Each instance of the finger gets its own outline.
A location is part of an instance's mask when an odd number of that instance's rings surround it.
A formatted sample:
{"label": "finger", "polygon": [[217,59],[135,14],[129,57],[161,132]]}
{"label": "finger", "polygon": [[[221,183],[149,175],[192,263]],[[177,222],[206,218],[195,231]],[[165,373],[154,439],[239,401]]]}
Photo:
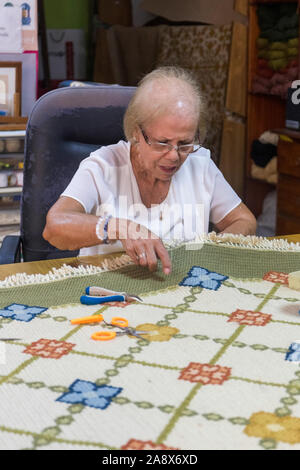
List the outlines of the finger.
{"label": "finger", "polygon": [[171,261],[168,252],[161,241],[159,239],[159,241],[155,243],[155,250],[157,255],[161,261],[162,265],[163,271],[167,275],[171,273]]}
{"label": "finger", "polygon": [[137,252],[138,259],[141,266],[146,267],[148,265],[147,256],[145,249],[139,249]]}
{"label": "finger", "polygon": [[133,262],[137,265],[139,265],[139,259],[135,250],[132,242],[130,241],[125,240],[121,240],[123,246],[125,251],[129,255]]}
{"label": "finger", "polygon": [[147,260],[149,270],[152,272],[156,271],[157,267],[157,258],[153,243],[148,243],[145,248],[146,248]]}

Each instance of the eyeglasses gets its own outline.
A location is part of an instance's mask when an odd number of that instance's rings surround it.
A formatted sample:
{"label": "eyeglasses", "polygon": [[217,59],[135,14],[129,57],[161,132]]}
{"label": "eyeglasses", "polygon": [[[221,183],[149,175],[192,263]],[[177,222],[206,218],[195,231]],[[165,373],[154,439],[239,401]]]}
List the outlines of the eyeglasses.
{"label": "eyeglasses", "polygon": [[182,145],[175,146],[171,144],[167,143],[151,141],[144,131],[141,126],[139,126],[142,134],[146,143],[156,152],[162,154],[162,155],[169,152],[174,149],[179,153],[177,154],[186,155],[196,152],[201,146],[199,143],[182,144]]}

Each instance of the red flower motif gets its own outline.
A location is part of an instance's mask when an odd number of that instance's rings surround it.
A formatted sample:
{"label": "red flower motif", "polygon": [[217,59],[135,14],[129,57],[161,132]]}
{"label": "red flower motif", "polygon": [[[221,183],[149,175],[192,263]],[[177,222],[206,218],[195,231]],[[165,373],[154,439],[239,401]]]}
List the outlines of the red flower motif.
{"label": "red flower motif", "polygon": [[75,345],[76,344],[69,343],[62,341],[51,340],[45,339],[41,339],[38,341],[33,343],[22,352],[35,356],[39,356],[45,358],[58,359],[67,354],[68,354]]}
{"label": "red flower motif", "polygon": [[126,450],[179,450],[178,448],[168,447],[163,444],[156,444],[151,441],[142,441],[134,439],[130,439],[127,444],[121,447],[121,449]]}
{"label": "red flower motif", "polygon": [[242,325],[255,326],[264,326],[271,320],[272,316],[268,314],[264,314],[260,312],[256,312],[247,310],[240,310],[238,309],[234,312],[233,312],[228,320],[228,322],[236,322]]}
{"label": "red flower motif", "polygon": [[284,285],[288,285],[288,274],[286,273],[273,271],[269,271],[263,276],[263,280],[266,280],[275,283],[279,283]]}
{"label": "red flower motif", "polygon": [[224,383],[230,377],[231,373],[231,368],[215,365],[195,363],[191,362],[188,367],[183,370],[180,375],[179,379],[188,381],[193,382],[199,382],[205,385],[211,384],[212,385],[220,385]]}

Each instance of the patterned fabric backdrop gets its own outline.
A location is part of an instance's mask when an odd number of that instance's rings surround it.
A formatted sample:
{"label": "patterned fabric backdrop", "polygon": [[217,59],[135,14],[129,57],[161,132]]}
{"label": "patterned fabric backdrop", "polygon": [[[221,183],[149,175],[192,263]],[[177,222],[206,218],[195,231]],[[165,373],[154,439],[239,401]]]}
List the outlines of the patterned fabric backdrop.
{"label": "patterned fabric backdrop", "polygon": [[207,134],[205,146],[211,150],[214,161],[218,163],[219,159],[223,122],[225,115],[225,108],[226,88],[228,71],[232,30],[232,25],[225,25],[221,26],[195,26],[161,27],[159,38],[159,47],[157,63],[158,66],[175,65],[191,70],[197,79],[206,102]]}
{"label": "patterned fabric backdrop", "polygon": [[[300,268],[300,247],[264,242],[260,247],[246,240],[241,246],[207,240],[203,246],[181,246],[170,250],[173,266],[172,274],[167,277],[159,271],[153,275],[123,259],[123,268],[106,264],[106,271],[95,268],[64,268],[46,276],[16,276],[0,283],[0,338],[12,338],[9,342],[0,342],[0,445],[2,449],[269,449],[300,449],[300,316],[300,292],[288,287],[288,274]],[[143,339],[123,335],[107,342],[93,341],[90,334],[110,327],[100,324],[77,326],[70,323],[70,319],[102,313],[108,323],[113,316],[127,317],[130,325],[144,331]],[[91,306],[82,305],[78,300],[89,284],[135,293],[142,297],[143,303],[115,303]]]}

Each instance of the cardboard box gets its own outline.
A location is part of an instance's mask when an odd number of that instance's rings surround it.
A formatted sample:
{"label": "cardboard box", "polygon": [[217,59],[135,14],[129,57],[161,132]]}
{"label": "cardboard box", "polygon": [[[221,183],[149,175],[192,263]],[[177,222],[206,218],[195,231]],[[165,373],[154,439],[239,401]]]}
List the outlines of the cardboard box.
{"label": "cardboard box", "polygon": [[141,7],[153,14],[159,16],[166,18],[171,21],[181,22],[185,21],[205,23],[215,25],[219,25],[228,24],[234,21],[246,24],[248,20],[245,16],[235,11],[235,0],[181,0],[143,0],[141,3]]}
{"label": "cardboard box", "polygon": [[98,15],[102,22],[112,25],[117,25],[115,24],[126,26],[132,26],[132,13],[131,0],[98,0]]}

